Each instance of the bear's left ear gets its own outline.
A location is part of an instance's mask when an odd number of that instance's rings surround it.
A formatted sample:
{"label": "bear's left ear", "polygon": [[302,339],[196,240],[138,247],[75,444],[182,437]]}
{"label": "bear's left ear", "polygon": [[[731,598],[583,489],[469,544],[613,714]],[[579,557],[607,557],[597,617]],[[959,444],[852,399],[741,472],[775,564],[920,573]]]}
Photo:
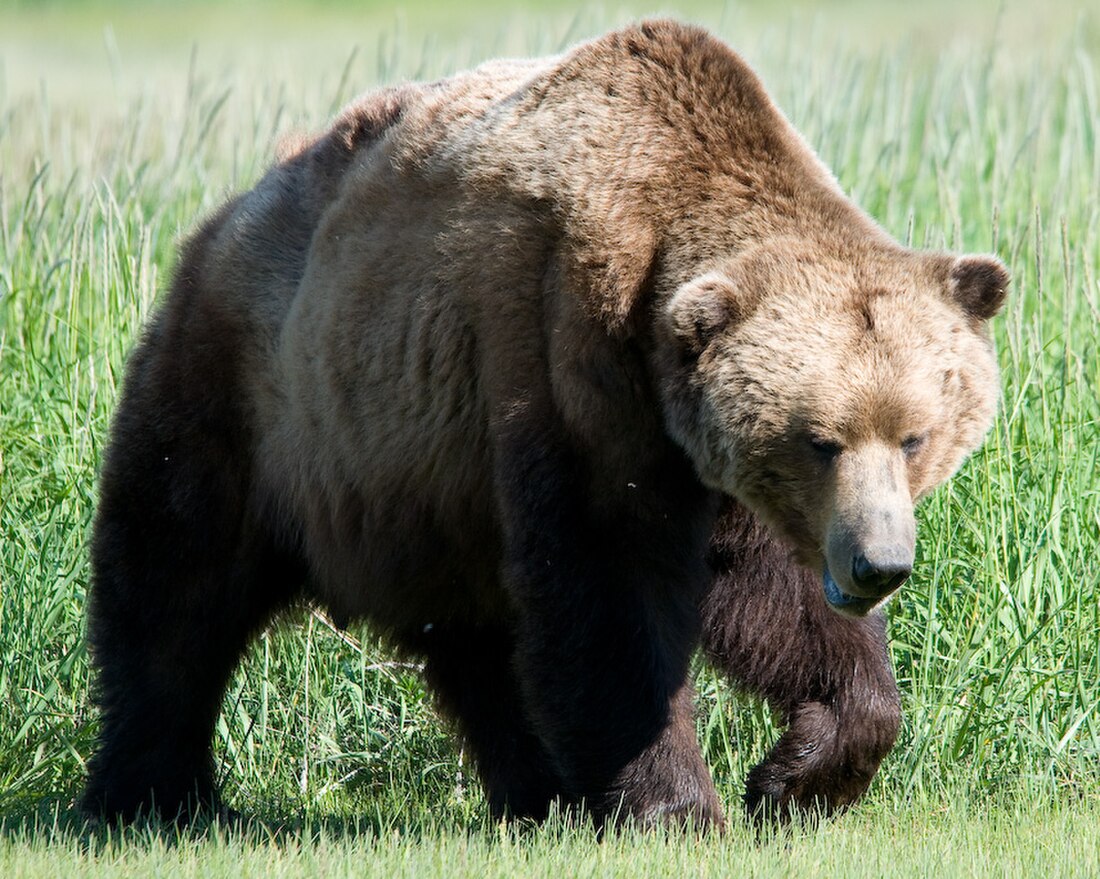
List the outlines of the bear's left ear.
{"label": "bear's left ear", "polygon": [[997,257],[978,255],[968,255],[957,258],[951,268],[949,282],[952,297],[968,315],[978,320],[987,320],[998,314],[1003,304],[1010,279],[1007,269]]}
{"label": "bear's left ear", "polygon": [[751,310],[751,306],[739,300],[738,294],[731,279],[721,272],[711,272],[694,279],[677,290],[670,300],[666,308],[670,326],[674,335],[686,351],[695,358],[701,354],[719,332],[731,324],[745,318]]}

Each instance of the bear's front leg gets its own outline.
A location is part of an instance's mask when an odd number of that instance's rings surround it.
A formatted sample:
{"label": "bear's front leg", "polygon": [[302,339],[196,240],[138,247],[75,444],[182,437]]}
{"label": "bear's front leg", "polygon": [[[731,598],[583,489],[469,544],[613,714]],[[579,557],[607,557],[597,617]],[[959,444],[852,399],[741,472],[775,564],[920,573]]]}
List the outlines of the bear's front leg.
{"label": "bear's front leg", "polygon": [[498,503],[505,534],[505,584],[516,612],[515,668],[530,725],[544,745],[569,801],[583,801],[600,821],[631,818],[645,822],[686,819],[701,825],[722,823],[721,808],[694,734],[687,674],[699,631],[699,602],[709,577],[704,555],[717,503],[698,483],[685,459],[671,448],[666,460],[623,487],[628,501],[592,487],[600,481],[583,456],[575,453],[560,432],[532,420],[528,429],[514,417],[499,438],[495,456]]}
{"label": "bear's front leg", "polygon": [[861,619],[842,617],[828,608],[819,578],[791,560],[787,551],[739,503],[728,501],[712,540],[711,561],[717,575],[703,605],[703,645],[710,659],[744,690],[765,698],[789,726],[764,760],[749,773],[744,801],[751,815],[785,818],[792,809],[834,811],[847,807],[864,794],[882,760],[895,743],[900,721],[900,701],[886,646],[884,617],[879,611]]}
{"label": "bear's front leg", "polygon": [[617,809],[645,825],[654,825],[669,821],[690,823],[697,827],[724,826],[723,809],[699,747],[694,720],[694,689],[686,681],[670,700],[668,721],[656,739],[625,767],[613,784],[603,811],[612,812]]}

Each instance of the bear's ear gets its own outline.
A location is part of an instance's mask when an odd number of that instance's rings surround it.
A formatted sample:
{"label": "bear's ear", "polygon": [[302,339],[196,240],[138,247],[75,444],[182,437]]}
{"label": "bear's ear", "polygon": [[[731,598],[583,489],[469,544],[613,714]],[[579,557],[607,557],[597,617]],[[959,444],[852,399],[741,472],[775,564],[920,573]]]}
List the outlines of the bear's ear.
{"label": "bear's ear", "polygon": [[687,352],[694,356],[700,355],[718,333],[731,324],[743,319],[751,309],[738,301],[738,294],[729,278],[724,273],[712,272],[694,279],[678,289],[667,305],[667,312],[672,332]]}
{"label": "bear's ear", "polygon": [[978,320],[988,320],[998,313],[1002,307],[1010,280],[1007,269],[1000,260],[991,256],[969,255],[956,258],[951,269],[949,281],[951,295],[969,316]]}

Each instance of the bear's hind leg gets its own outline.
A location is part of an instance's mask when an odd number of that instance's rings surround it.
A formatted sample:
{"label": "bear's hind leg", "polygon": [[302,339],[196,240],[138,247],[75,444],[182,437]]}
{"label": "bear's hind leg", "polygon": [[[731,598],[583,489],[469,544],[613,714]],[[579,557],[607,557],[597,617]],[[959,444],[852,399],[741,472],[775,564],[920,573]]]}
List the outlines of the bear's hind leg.
{"label": "bear's hind leg", "polygon": [[210,756],[210,740],[226,683],[251,635],[292,598],[301,583],[301,567],[291,554],[279,550],[247,505],[247,467],[220,445],[185,433],[181,442],[162,441],[140,413],[159,410],[133,406],[122,410],[112,448],[104,468],[93,544],[93,578],[89,596],[88,639],[101,727],[81,805],[88,813],[126,820],[155,813],[164,819],[185,818],[216,803]]}
{"label": "bear's hind leg", "polygon": [[765,759],[748,774],[745,802],[750,814],[785,817],[791,809],[835,811],[851,805],[866,791],[880,764],[895,742],[900,722],[900,701],[887,650],[884,617],[877,612],[861,619],[844,618],[827,608],[820,580],[791,560],[787,552],[746,510],[730,500],[716,530],[711,553],[717,576],[704,603],[703,624],[704,647],[711,661],[748,692],[764,697],[789,726]]}
{"label": "bear's hind leg", "polygon": [[88,632],[102,725],[82,804],[88,813],[131,820],[140,814],[187,819],[217,806],[210,755],[210,741],[226,683],[251,635],[289,598],[294,585],[285,578],[289,566],[271,557],[262,561],[243,558],[243,553],[188,565],[166,553],[163,563],[139,579],[133,576],[136,565],[120,551],[99,560],[97,581],[92,594]]}
{"label": "bear's hind leg", "polygon": [[513,646],[511,638],[505,632],[495,629],[464,630],[456,634],[439,627],[424,635],[421,649],[427,657],[424,675],[437,696],[442,711],[456,719],[465,742],[472,752],[493,817],[529,818],[540,820],[546,817],[552,801],[562,793],[562,783],[552,768],[548,754],[531,727],[523,707],[518,682],[513,671]]}

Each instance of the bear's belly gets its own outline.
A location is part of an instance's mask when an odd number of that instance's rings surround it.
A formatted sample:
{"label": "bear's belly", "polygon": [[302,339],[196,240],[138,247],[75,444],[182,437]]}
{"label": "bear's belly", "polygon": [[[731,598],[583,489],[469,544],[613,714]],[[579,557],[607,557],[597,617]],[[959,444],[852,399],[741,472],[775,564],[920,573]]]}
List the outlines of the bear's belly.
{"label": "bear's belly", "polygon": [[492,463],[486,410],[480,399],[474,338],[454,306],[443,299],[402,312],[394,307],[399,293],[391,291],[389,314],[376,312],[370,322],[341,320],[306,309],[291,317],[283,337],[281,394],[267,413],[262,455],[263,481],[293,531],[301,535],[310,574],[312,596],[338,620],[367,618],[394,635],[452,621],[490,624],[508,613],[499,585],[501,536],[492,493]]}
{"label": "bear's belly", "polygon": [[499,588],[500,543],[491,509],[469,510],[464,516],[416,494],[377,490],[365,492],[350,487],[341,492],[315,493],[300,513],[310,580],[310,594],[339,621],[363,618],[397,636],[447,624],[480,625],[502,620],[507,614],[507,603]]}

